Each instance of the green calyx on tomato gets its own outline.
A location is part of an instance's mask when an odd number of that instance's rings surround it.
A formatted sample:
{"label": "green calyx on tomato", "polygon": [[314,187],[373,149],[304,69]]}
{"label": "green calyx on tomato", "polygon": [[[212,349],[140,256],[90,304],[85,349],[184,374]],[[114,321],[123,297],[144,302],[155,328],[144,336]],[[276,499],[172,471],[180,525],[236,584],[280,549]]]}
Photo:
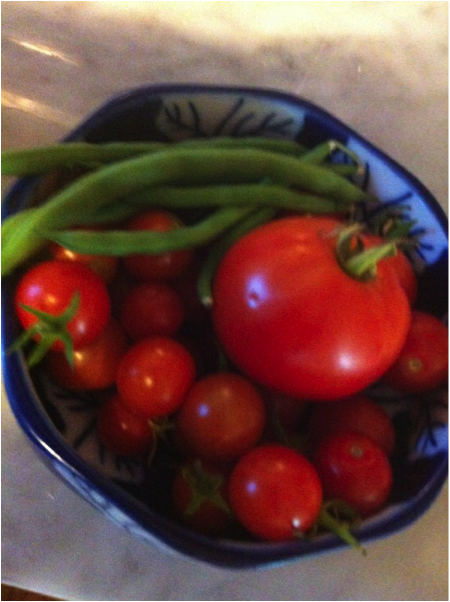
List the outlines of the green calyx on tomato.
{"label": "green calyx on tomato", "polygon": [[363,228],[363,224],[354,224],[344,228],[339,233],[336,244],[336,256],[339,264],[345,272],[354,278],[364,281],[376,277],[377,265],[380,260],[389,257],[395,256],[397,252],[396,242],[391,240],[365,249],[364,243],[359,236]]}
{"label": "green calyx on tomato", "polygon": [[71,336],[67,328],[68,323],[73,319],[79,309],[80,301],[80,295],[77,290],[73,296],[71,301],[66,309],[60,315],[53,315],[47,312],[38,310],[25,304],[20,304],[21,308],[35,317],[37,321],[20,335],[8,349],[8,353],[15,352],[22,348],[31,340],[37,340],[36,344],[27,358],[27,365],[31,368],[39,363],[50,349],[57,341],[61,341],[64,347],[64,353],[68,363],[72,367],[74,362],[73,341]]}
{"label": "green calyx on tomato", "polygon": [[184,478],[191,488],[191,500],[183,512],[188,516],[194,515],[205,501],[211,503],[228,514],[231,514],[231,510],[224,498],[221,490],[224,484],[224,477],[211,471],[206,471],[199,459],[192,463],[185,465],[182,469],[182,473]]}

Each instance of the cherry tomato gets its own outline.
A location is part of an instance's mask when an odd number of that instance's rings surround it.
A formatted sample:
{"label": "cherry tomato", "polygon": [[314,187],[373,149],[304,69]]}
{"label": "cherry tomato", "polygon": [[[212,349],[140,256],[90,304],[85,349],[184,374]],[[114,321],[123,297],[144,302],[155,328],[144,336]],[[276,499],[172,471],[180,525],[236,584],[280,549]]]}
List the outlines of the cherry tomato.
{"label": "cherry tomato", "polygon": [[448,327],[433,315],[418,311],[413,311],[411,323],[405,344],[394,364],[383,377],[384,382],[398,391],[405,392],[418,393],[433,390],[446,382],[448,375]]}
{"label": "cherry tomato", "polygon": [[[15,303],[17,314],[23,327],[27,330],[36,323],[37,318],[29,312],[22,308],[20,304],[25,304],[35,309],[55,316],[63,313],[69,306],[76,292],[80,295],[79,307],[74,317],[68,322],[67,329],[72,339],[75,350],[84,347],[92,343],[101,333],[109,321],[110,317],[110,299],[105,284],[93,270],[81,263],[59,260],[49,260],[36,265],[24,274],[16,290]],[[63,343],[59,340],[54,343],[53,349],[64,349]]]}
{"label": "cherry tomato", "polygon": [[177,471],[172,484],[172,498],[175,514],[182,523],[194,531],[207,535],[214,536],[223,535],[232,523],[232,514],[227,502],[227,474],[221,470],[197,460],[183,464]]}
{"label": "cherry tomato", "polygon": [[364,395],[360,394],[352,397],[336,401],[315,404],[308,426],[309,435],[312,446],[316,445],[323,439],[335,433],[351,430],[368,436],[384,450],[387,455],[391,455],[395,441],[395,430],[390,417],[382,407]]}
{"label": "cherry tomato", "polygon": [[[141,280],[165,280],[172,279],[180,275],[188,266],[192,260],[193,252],[189,249],[185,249],[155,255],[139,254],[124,257],[123,262],[128,271],[135,277]],[[176,215],[164,210],[151,210],[138,215],[131,219],[127,226],[131,230],[169,231],[182,225]]]}
{"label": "cherry tomato", "polygon": [[120,309],[120,321],[125,331],[131,339],[136,341],[154,335],[171,337],[177,333],[184,319],[185,311],[181,297],[174,288],[165,283],[148,281],[140,283],[131,289],[122,301]]}
{"label": "cherry tomato", "polygon": [[62,387],[73,390],[91,390],[107,388],[114,385],[119,364],[128,347],[127,339],[122,327],[113,318],[100,335],[92,344],[74,351],[73,366],[70,366],[64,354],[56,351],[50,351],[45,359],[46,369],[53,380]]}
{"label": "cherry tomato", "polygon": [[127,352],[120,363],[118,368],[116,382],[118,391],[126,405],[132,410],[148,419],[165,416],[175,411],[182,403],[195,378],[195,364],[193,358],[183,346],[170,338],[162,337],[154,337],[141,340],[134,344]]}
{"label": "cherry tomato", "polygon": [[362,516],[367,516],[374,513],[383,507],[387,500],[392,487],[392,471],[388,458],[382,449],[369,437],[352,431],[347,431],[334,434],[322,440],[314,451],[313,462],[319,475],[322,484],[325,497],[339,499],[345,502],[355,509]]}
{"label": "cherry tomato", "polygon": [[103,445],[118,455],[129,457],[137,456],[145,453],[150,450],[154,440],[154,433],[151,423],[141,416],[134,413],[124,404],[119,395],[114,395],[103,404],[99,412],[97,422],[97,430],[98,436]]}
{"label": "cherry tomato", "polygon": [[256,388],[247,380],[236,374],[228,373],[218,373],[209,375],[198,381],[193,385],[180,409],[176,419],[176,428],[182,441],[194,455],[213,461],[226,463],[237,458],[253,447],[260,440],[265,424],[265,410],[263,402]]}
{"label": "cherry tomato", "polygon": [[[51,243],[49,246],[49,250],[52,257],[56,259],[79,262],[83,263],[92,269],[108,284],[114,279],[117,271],[119,261],[117,257],[106,255],[83,254],[72,251],[56,243]],[[90,227],[82,227],[86,230],[96,230],[96,228]]]}
{"label": "cherry tomato", "polygon": [[354,278],[341,268],[336,256],[336,233],[342,226],[340,222],[326,217],[304,217],[279,219],[257,228],[239,240],[226,254],[217,271],[213,285],[213,316],[216,332],[225,351],[239,368],[252,379],[280,392],[303,399],[320,400],[338,399],[360,391],[379,378],[396,358],[406,338],[411,310],[405,294],[392,267],[382,260],[378,262],[376,275],[366,280]]}
{"label": "cherry tomato", "polygon": [[229,482],[229,502],[238,519],[245,528],[253,534],[263,539],[277,541],[293,539],[310,528],[317,519],[322,504],[322,487],[315,468],[304,456],[289,448],[279,445],[268,444],[256,447],[239,459],[231,474]]}

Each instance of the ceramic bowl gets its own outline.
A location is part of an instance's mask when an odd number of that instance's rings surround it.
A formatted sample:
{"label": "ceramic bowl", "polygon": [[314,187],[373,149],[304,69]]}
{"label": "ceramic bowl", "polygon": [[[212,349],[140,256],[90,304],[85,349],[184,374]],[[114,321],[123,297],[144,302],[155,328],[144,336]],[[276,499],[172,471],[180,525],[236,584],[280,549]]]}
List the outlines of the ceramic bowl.
{"label": "ceramic bowl", "polygon": [[[153,140],[166,141],[208,136],[266,136],[293,139],[310,146],[331,139],[339,140],[357,153],[366,167],[362,186],[395,209],[400,207],[406,218],[416,222],[416,232],[421,234],[419,248],[412,258],[418,275],[419,289],[417,308],[428,310],[444,320],[447,314],[447,219],[439,204],[417,178],[373,145],[323,109],[303,99],[272,90],[193,85],[162,85],[133,89],[107,102],[71,133],[66,140],[83,140],[92,142]],[[342,548],[344,544],[334,535],[324,534],[311,541],[276,543],[209,538],[189,531],[167,515],[157,479],[148,480],[143,462],[116,457],[102,449],[95,436],[95,412],[89,394],[73,394],[52,384],[38,368],[30,375],[21,353],[9,354],[3,353],[4,383],[12,410],[18,422],[47,466],[71,487],[113,521],[146,542],[214,564],[229,567],[264,567]],[[445,391],[434,394],[425,400],[412,396],[404,400],[376,387],[373,392],[393,415],[398,435],[398,443],[393,458],[395,485],[388,505],[383,511],[362,523],[355,533],[362,543],[388,536],[414,522],[430,507],[447,477],[448,448]],[[39,178],[27,178],[17,182],[4,200],[4,217],[27,206],[40,182]],[[3,284],[3,350],[9,346],[19,332],[12,307],[13,277],[8,277]]]}

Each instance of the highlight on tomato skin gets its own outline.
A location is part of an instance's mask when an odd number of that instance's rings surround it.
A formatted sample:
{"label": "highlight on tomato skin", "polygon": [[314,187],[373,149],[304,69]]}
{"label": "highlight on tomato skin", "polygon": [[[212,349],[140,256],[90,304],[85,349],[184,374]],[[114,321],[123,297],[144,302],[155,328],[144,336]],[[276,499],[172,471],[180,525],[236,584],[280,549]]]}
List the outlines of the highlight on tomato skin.
{"label": "highlight on tomato skin", "polygon": [[166,337],[149,337],[133,344],[128,350],[122,359],[117,370],[116,381],[117,389],[125,404],[133,411],[148,419],[157,418],[171,414],[181,406],[188,391],[195,379],[196,371],[194,359],[184,346],[173,339]]}
{"label": "highlight on tomato skin", "polygon": [[292,449],[276,444],[258,445],[239,459],[231,474],[229,482],[229,502],[238,519],[245,528],[256,537],[269,541],[287,541],[295,539],[310,529],[318,518],[323,500],[321,483],[315,469],[308,459]]}

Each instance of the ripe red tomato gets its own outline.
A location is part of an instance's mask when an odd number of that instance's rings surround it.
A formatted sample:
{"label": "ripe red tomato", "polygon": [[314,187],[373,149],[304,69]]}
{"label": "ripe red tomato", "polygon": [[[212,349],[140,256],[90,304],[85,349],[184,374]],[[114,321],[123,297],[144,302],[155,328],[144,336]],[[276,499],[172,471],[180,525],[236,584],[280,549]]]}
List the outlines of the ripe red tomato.
{"label": "ripe red tomato", "polygon": [[[117,271],[119,261],[117,257],[105,255],[82,254],[70,250],[56,243],[51,243],[49,246],[49,250],[52,257],[56,259],[79,262],[83,263],[92,269],[108,284],[114,279]],[[96,230],[96,228],[90,227],[83,227],[83,229],[90,230]]]}
{"label": "ripe red tomato", "polygon": [[57,351],[50,351],[45,359],[45,367],[53,380],[62,387],[73,390],[91,390],[107,388],[114,385],[119,364],[128,347],[127,338],[121,326],[113,318],[100,335],[92,344],[74,351],[73,366],[70,366],[64,354]]}
{"label": "ripe red tomato", "polygon": [[[188,266],[192,260],[193,252],[189,249],[184,249],[155,255],[139,254],[127,256],[123,258],[123,262],[127,270],[135,277],[141,280],[165,280],[172,279],[180,275]],[[131,219],[127,226],[129,230],[137,230],[168,231],[181,226],[181,222],[176,215],[170,212],[162,210],[150,210],[139,215]]]}
{"label": "ripe red tomato", "polygon": [[382,449],[368,436],[350,431],[333,434],[322,440],[314,451],[313,462],[319,475],[323,488],[324,496],[331,499],[335,498],[344,501],[356,510],[362,516],[367,516],[374,513],[383,507],[387,500],[392,487],[392,471],[388,458]]}
{"label": "ripe red tomato", "polygon": [[212,461],[224,463],[234,460],[249,450],[260,440],[265,424],[265,410],[263,402],[258,392],[250,382],[238,375],[230,373],[216,373],[207,376],[195,383],[190,390],[176,417],[176,429],[185,446],[196,456]]}
{"label": "ripe red tomato", "polygon": [[[110,317],[110,299],[105,284],[93,270],[81,263],[59,260],[49,260],[36,265],[26,272],[20,281],[16,290],[15,303],[17,314],[22,325],[26,329],[31,328],[37,321],[36,317],[21,307],[21,304],[25,304],[37,310],[56,316],[62,314],[69,306],[76,292],[80,295],[79,307],[74,317],[68,322],[67,329],[72,339],[75,350],[84,347],[92,343],[101,333],[109,321]],[[59,340],[54,343],[53,349],[64,349],[63,343]]]}
{"label": "ripe red tomato", "polygon": [[154,440],[154,432],[151,423],[141,416],[134,413],[126,406],[118,395],[114,395],[103,404],[99,412],[97,422],[97,430],[98,436],[103,445],[118,455],[129,457],[137,456],[145,453],[150,450]]}
{"label": "ripe red tomato", "polygon": [[315,446],[323,439],[335,433],[351,430],[368,436],[384,450],[387,455],[391,455],[395,441],[395,430],[391,419],[385,410],[375,402],[360,393],[359,395],[332,402],[325,402],[314,406],[312,414],[308,424],[308,429],[311,445]]}
{"label": "ripe red tomato", "polygon": [[365,281],[349,276],[336,258],[336,237],[342,223],[326,217],[293,217],[273,221],[254,230],[242,238],[228,251],[217,271],[213,287],[213,320],[218,337],[226,352],[240,369],[254,380],[283,393],[310,400],[334,400],[356,393],[378,379],[394,361],[404,343],[409,325],[411,310],[405,294],[392,267],[382,260],[378,263],[376,276]]}
{"label": "ripe red tomato", "polygon": [[176,334],[184,319],[185,311],[181,297],[174,288],[163,282],[153,282],[147,281],[134,286],[122,300],[119,319],[125,331],[131,339],[136,341],[151,336],[166,336],[170,337]]}
{"label": "ripe red tomato", "polygon": [[405,392],[418,393],[433,390],[446,382],[448,375],[448,327],[434,316],[425,312],[413,311],[410,328],[404,345],[394,364],[383,377],[384,382],[398,391]]}
{"label": "ripe red tomato", "polygon": [[232,514],[227,502],[227,473],[203,462],[197,460],[184,463],[177,471],[172,484],[172,500],[176,516],[183,524],[195,531],[206,535],[215,536],[223,535],[232,523]]}
{"label": "ripe red tomato", "polygon": [[315,468],[304,456],[289,448],[274,444],[257,446],[239,459],[231,474],[229,482],[229,502],[240,523],[253,534],[263,539],[277,541],[293,539],[310,528],[317,519],[322,504],[322,487]]}
{"label": "ripe red tomato", "polygon": [[170,338],[162,337],[152,337],[137,342],[126,353],[118,367],[116,383],[118,391],[126,405],[132,410],[148,419],[165,416],[175,411],[182,403],[195,378],[195,364],[193,358],[183,346]]}

